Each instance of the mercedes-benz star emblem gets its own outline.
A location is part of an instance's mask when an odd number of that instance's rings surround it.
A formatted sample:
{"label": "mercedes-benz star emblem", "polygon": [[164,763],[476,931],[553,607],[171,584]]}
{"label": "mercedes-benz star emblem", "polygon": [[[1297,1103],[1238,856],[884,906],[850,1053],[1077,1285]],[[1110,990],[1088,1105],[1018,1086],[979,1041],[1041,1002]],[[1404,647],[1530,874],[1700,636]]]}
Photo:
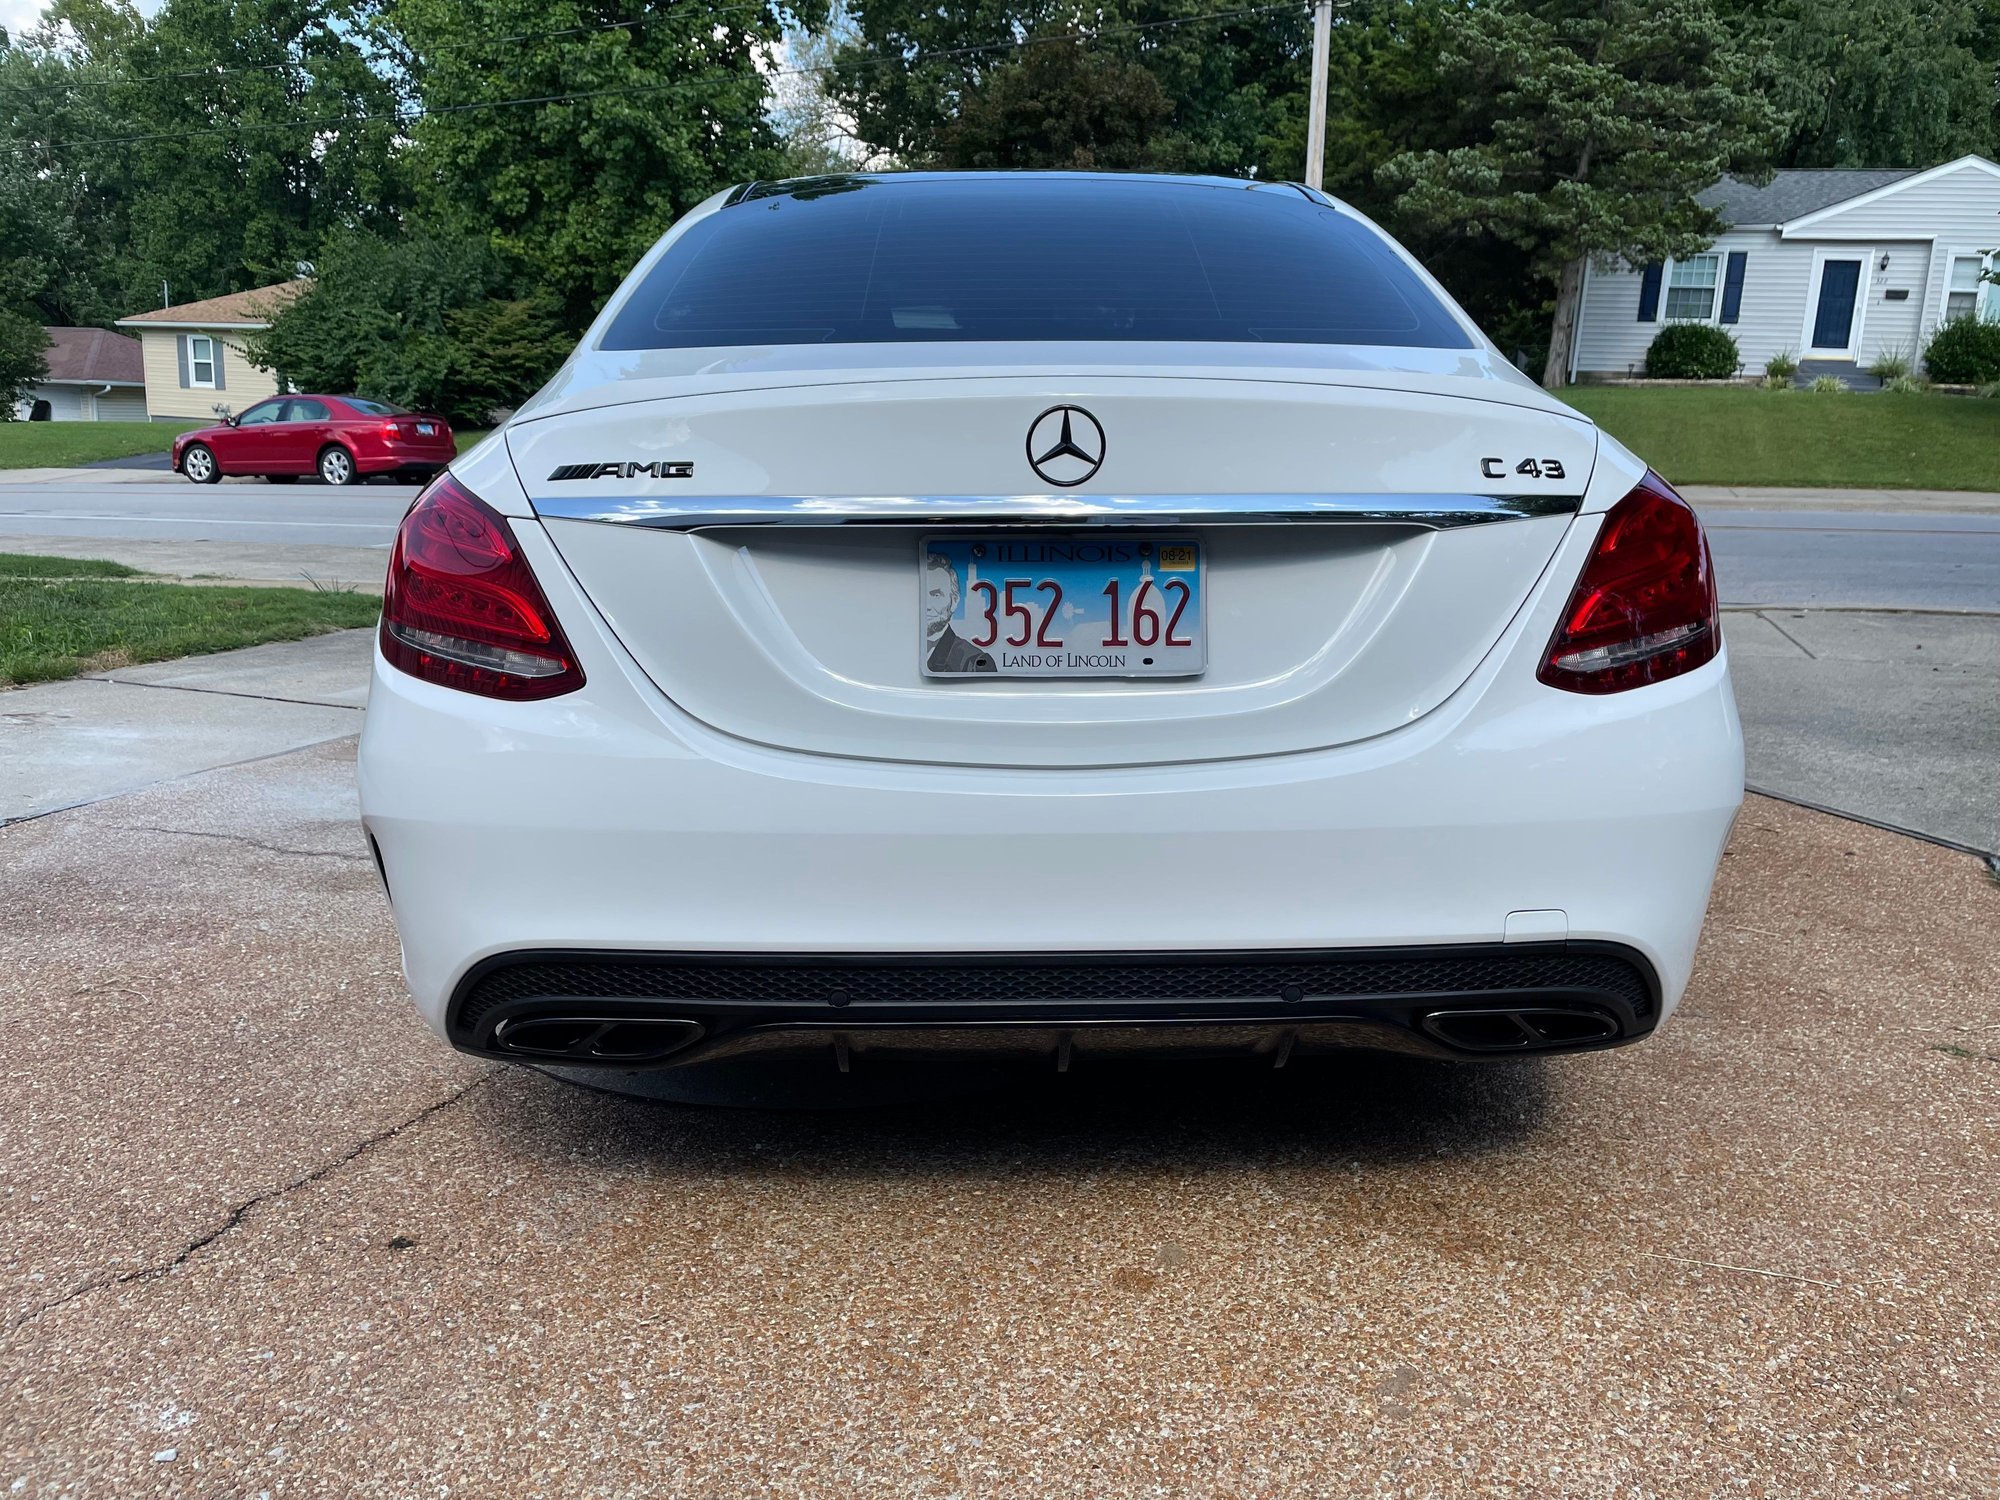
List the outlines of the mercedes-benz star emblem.
{"label": "mercedes-benz star emblem", "polygon": [[1102,427],[1090,412],[1076,405],[1054,405],[1036,418],[1028,433],[1026,449],[1031,468],[1044,481],[1058,487],[1075,487],[1090,479],[1101,468],[1107,445]]}

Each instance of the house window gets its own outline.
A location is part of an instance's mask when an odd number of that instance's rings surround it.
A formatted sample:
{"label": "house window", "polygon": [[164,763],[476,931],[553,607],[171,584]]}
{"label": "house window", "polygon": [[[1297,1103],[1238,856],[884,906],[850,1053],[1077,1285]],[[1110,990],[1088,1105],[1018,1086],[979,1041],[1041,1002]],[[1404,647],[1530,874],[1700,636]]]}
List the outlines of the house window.
{"label": "house window", "polygon": [[1713,318],[1719,275],[1720,256],[1708,253],[1670,264],[1664,317],[1669,321],[1708,321]]}
{"label": "house window", "polygon": [[189,356],[190,384],[195,387],[213,389],[216,385],[213,341],[209,336],[191,335],[189,339]]}
{"label": "house window", "polygon": [[1980,310],[1982,283],[1980,278],[1985,258],[1980,254],[1955,255],[1951,261],[1944,316],[1947,321],[1976,315]]}

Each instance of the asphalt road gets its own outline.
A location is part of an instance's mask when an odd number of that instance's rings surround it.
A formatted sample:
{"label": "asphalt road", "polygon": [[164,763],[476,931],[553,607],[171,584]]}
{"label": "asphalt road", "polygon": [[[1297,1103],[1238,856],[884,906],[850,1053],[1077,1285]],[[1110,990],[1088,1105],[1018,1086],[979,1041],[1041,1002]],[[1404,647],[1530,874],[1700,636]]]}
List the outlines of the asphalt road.
{"label": "asphalt road", "polygon": [[0,535],[183,542],[212,541],[281,545],[388,546],[416,487],[369,484],[337,489],[316,485],[274,486],[254,483],[199,486],[176,479],[158,483],[91,484],[86,482],[0,485]]}
{"label": "asphalt road", "polygon": [[[1748,509],[1704,506],[1725,603],[2000,611],[2000,515]],[[337,490],[315,485],[274,486],[251,484],[200,487],[177,480],[164,483],[0,485],[0,536],[19,536],[386,548],[414,490],[409,486],[369,485]]]}
{"label": "asphalt road", "polygon": [[1703,510],[1724,602],[1736,604],[1979,610],[2000,613],[2000,515],[1949,515],[1741,509],[1732,507]]}

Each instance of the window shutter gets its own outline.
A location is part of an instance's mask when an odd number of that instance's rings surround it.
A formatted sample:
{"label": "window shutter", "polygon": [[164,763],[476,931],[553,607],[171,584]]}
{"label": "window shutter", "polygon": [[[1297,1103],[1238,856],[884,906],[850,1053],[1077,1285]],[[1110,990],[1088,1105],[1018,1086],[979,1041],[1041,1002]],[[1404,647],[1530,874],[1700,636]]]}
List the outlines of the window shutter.
{"label": "window shutter", "polygon": [[1644,267],[1637,318],[1638,322],[1647,323],[1657,321],[1661,289],[1663,267],[1661,263],[1653,262]]}
{"label": "window shutter", "polygon": [[1747,252],[1734,251],[1728,253],[1719,321],[1724,324],[1738,323]]}
{"label": "window shutter", "polygon": [[223,341],[218,337],[212,340],[214,387],[218,392],[226,389],[224,369]]}
{"label": "window shutter", "polygon": [[191,379],[189,337],[184,333],[174,335],[177,352],[179,384],[182,389],[191,389]]}

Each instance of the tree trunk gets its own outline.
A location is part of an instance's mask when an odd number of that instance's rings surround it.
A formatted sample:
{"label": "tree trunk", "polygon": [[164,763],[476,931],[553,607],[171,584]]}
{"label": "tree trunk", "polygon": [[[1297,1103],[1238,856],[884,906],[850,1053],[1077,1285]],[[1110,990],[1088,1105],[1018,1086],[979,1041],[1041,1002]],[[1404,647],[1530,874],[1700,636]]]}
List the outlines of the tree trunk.
{"label": "tree trunk", "polygon": [[1560,389],[1568,383],[1570,361],[1574,344],[1586,260],[1580,256],[1565,264],[1561,273],[1548,354],[1541,383],[1547,389]]}

